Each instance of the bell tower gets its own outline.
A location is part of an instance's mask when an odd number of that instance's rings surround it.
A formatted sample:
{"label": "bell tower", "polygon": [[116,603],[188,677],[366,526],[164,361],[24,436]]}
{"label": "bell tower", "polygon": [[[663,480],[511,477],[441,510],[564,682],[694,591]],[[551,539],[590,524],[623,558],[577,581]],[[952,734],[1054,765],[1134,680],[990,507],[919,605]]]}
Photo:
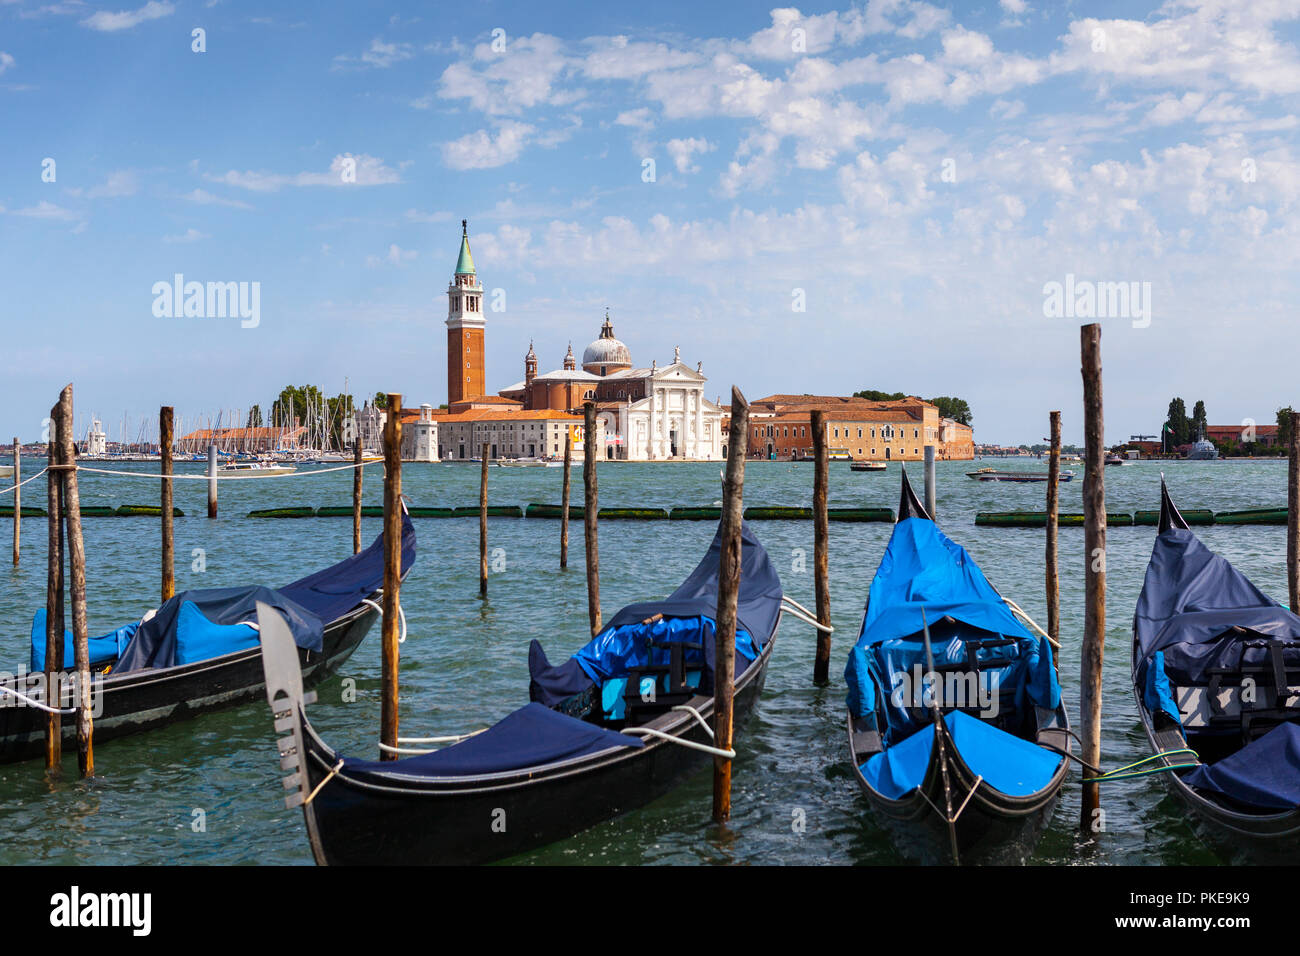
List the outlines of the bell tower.
{"label": "bell tower", "polygon": [[454,276],[448,287],[447,341],[448,345],[448,404],[452,405],[479,397],[486,393],[484,343],[485,322],[482,308],[482,287],[477,278],[468,240],[467,220],[462,220],[462,241]]}

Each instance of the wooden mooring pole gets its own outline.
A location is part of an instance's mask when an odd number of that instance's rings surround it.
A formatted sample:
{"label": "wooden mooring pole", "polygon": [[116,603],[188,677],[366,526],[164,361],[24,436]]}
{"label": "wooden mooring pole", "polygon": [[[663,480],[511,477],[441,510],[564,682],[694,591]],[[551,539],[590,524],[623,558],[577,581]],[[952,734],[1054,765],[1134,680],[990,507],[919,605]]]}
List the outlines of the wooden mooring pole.
{"label": "wooden mooring pole", "polygon": [[217,517],[218,508],[217,473],[217,448],[216,444],[209,444],[208,449],[207,472],[207,515],[210,520]]}
{"label": "wooden mooring pole", "polygon": [[566,427],[562,488],[561,519],[560,561],[560,569],[566,569],[568,560],[569,526],[571,475],[572,436],[570,430]]}
{"label": "wooden mooring pole", "polygon": [[1293,612],[1300,613],[1300,413],[1292,412],[1290,416],[1287,543],[1288,590],[1290,607]]}
{"label": "wooden mooring pole", "polygon": [[63,498],[66,514],[66,529],[77,698],[77,733],[79,770],[83,779],[94,776],[92,690],[90,679],[86,603],[85,555],[80,517],[79,496],[73,428],[73,388],[68,384],[61,393],[59,427],[60,465],[63,481]]}
{"label": "wooden mooring pole", "polygon": [[[1051,411],[1049,415],[1050,421],[1050,444],[1046,504],[1045,582],[1047,606],[1047,632],[1058,649],[1060,640],[1060,594],[1058,570],[1059,475],[1060,471],[1061,429],[1060,411]],[[1060,660],[1060,649],[1054,653],[1054,663],[1059,674]]]}
{"label": "wooden mooring pole", "polygon": [[596,424],[596,412],[594,402],[585,402],[584,408],[584,532],[590,628],[593,636],[599,634],[602,622],[599,591],[599,566],[597,520],[598,502],[596,464],[597,459]]}
{"label": "wooden mooring pole", "polygon": [[488,590],[488,485],[490,443],[484,442],[482,446],[479,506],[479,545],[480,569],[479,594],[481,598],[486,598]]}
{"label": "wooden mooring pole", "polygon": [[174,407],[164,406],[160,408],[159,427],[160,472],[161,538],[161,601],[165,602],[175,595],[173,502],[173,465]]}
{"label": "wooden mooring pole", "polygon": [[[814,453],[814,481],[813,504],[814,530],[814,567],[816,612],[819,623],[830,627],[830,599],[828,575],[828,502],[829,460],[824,411],[812,410],[810,422]],[[831,649],[831,634],[818,630],[813,680],[816,685],[828,684]]]}
{"label": "wooden mooring pole", "polygon": [[[734,652],[742,553],[741,531],[743,510],[743,488],[749,421],[749,406],[740,390],[733,386],[728,455],[723,491],[718,603],[716,618],[714,688],[714,747],[731,751],[733,742]],[[731,781],[732,759],[715,755],[713,783],[713,821],[722,825],[729,819],[731,811]]]}
{"label": "wooden mooring pole", "polygon": [[[64,609],[63,508],[62,473],[57,467],[61,462],[60,424],[61,404],[56,404],[50,411],[49,437],[47,442],[48,468],[47,508],[48,512],[46,653],[45,668],[46,703],[53,708],[61,707],[60,681],[64,651],[65,614]],[[46,728],[46,771],[57,775],[61,765],[62,719],[60,713],[47,713]]]}
{"label": "wooden mooring pole", "polygon": [[13,449],[13,479],[14,483],[13,502],[13,566],[18,568],[20,561],[21,498],[21,447],[18,437],[15,435]]}
{"label": "wooden mooring pole", "polygon": [[[396,748],[399,729],[398,698],[399,657],[399,626],[402,512],[401,491],[401,393],[388,393],[384,431],[384,456],[385,460],[383,534],[384,566],[381,637],[382,655],[381,743],[391,748]],[[381,760],[396,760],[398,755],[388,750],[381,750]]]}
{"label": "wooden mooring pole", "polygon": [[[1081,654],[1080,710],[1081,714],[1081,757],[1086,765],[1099,766],[1101,757],[1102,674],[1106,625],[1106,515],[1104,482],[1105,458],[1100,324],[1093,323],[1081,326],[1081,343],[1085,436],[1083,504],[1085,528],[1085,610]],[[1083,833],[1090,838],[1099,830],[1099,784],[1085,782],[1082,786],[1081,825]]]}
{"label": "wooden mooring pole", "polygon": [[359,435],[354,442],[353,510],[353,542],[354,554],[360,553],[362,545],[361,532],[363,465],[362,444]]}

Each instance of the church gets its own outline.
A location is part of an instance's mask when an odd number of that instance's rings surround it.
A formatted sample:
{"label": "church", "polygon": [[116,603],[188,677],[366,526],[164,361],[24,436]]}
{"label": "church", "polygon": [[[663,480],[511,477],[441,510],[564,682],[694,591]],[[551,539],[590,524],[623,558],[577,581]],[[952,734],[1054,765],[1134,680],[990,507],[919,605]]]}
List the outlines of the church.
{"label": "church", "polygon": [[[635,367],[628,346],[616,337],[608,309],[597,338],[585,348],[580,369],[570,344],[560,368],[541,374],[533,342],[524,357],[524,379],[491,395],[486,390],[485,347],[486,318],[483,309],[483,287],[477,276],[469,244],[467,222],[462,221],[462,242],[455,270],[447,291],[448,405],[446,412],[422,413],[423,421],[438,421],[439,433],[459,423],[460,416],[472,416],[480,430],[491,426],[502,434],[518,433],[514,426],[537,422],[548,436],[560,433],[560,426],[577,418],[580,430],[583,405],[590,400],[596,406],[601,457],[611,460],[721,460],[724,456],[723,419],[726,410],[706,398],[702,362],[692,368],[682,361],[679,347],[675,349],[672,363],[661,366],[653,359],[648,367]],[[545,440],[529,444],[530,453],[519,457],[556,457],[556,443]],[[439,458],[457,458],[458,449],[438,438]]]}

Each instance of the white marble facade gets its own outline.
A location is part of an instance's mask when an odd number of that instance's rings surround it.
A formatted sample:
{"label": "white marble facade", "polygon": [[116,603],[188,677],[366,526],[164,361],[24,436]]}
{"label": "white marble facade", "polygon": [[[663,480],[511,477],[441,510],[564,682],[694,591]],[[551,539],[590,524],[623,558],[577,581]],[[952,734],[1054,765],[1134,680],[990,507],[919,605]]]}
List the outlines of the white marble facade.
{"label": "white marble facade", "polygon": [[701,460],[722,460],[722,409],[704,396],[706,377],[678,360],[665,368],[632,369],[609,376],[645,380],[645,398],[602,407],[606,435],[613,439],[607,445],[607,457],[635,461],[648,461],[678,459]]}

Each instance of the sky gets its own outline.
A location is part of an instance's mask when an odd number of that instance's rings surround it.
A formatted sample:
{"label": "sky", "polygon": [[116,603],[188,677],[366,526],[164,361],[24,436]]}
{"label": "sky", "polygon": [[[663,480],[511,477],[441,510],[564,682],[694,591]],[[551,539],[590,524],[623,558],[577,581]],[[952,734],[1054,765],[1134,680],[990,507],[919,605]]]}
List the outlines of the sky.
{"label": "sky", "polygon": [[[465,218],[486,297],[487,380],[494,391],[520,380],[530,340],[545,372],[596,338],[606,310],[637,364],[701,361],[711,395],[846,394],[865,388],[967,399],[979,442],[1034,443],[1047,434],[1048,410],[1062,409],[1065,441],[1082,441],[1079,325],[1101,321],[1107,441],[1158,433],[1171,397],[1206,401],[1211,423],[1273,422],[1277,407],[1295,403],[1300,180],[1296,143],[1300,0],[1090,3],[1007,0],[951,5],[889,0],[779,8],[753,3],[258,3],[168,0],[0,0],[0,436],[36,440],[62,385],[74,382],[80,429],[95,413],[115,440],[172,404],[185,426],[225,409],[268,406],[285,384],[317,383],[329,394],[401,391],[406,405],[446,402],[446,294]],[[251,318],[168,309],[157,288],[183,282],[244,283]]]}

